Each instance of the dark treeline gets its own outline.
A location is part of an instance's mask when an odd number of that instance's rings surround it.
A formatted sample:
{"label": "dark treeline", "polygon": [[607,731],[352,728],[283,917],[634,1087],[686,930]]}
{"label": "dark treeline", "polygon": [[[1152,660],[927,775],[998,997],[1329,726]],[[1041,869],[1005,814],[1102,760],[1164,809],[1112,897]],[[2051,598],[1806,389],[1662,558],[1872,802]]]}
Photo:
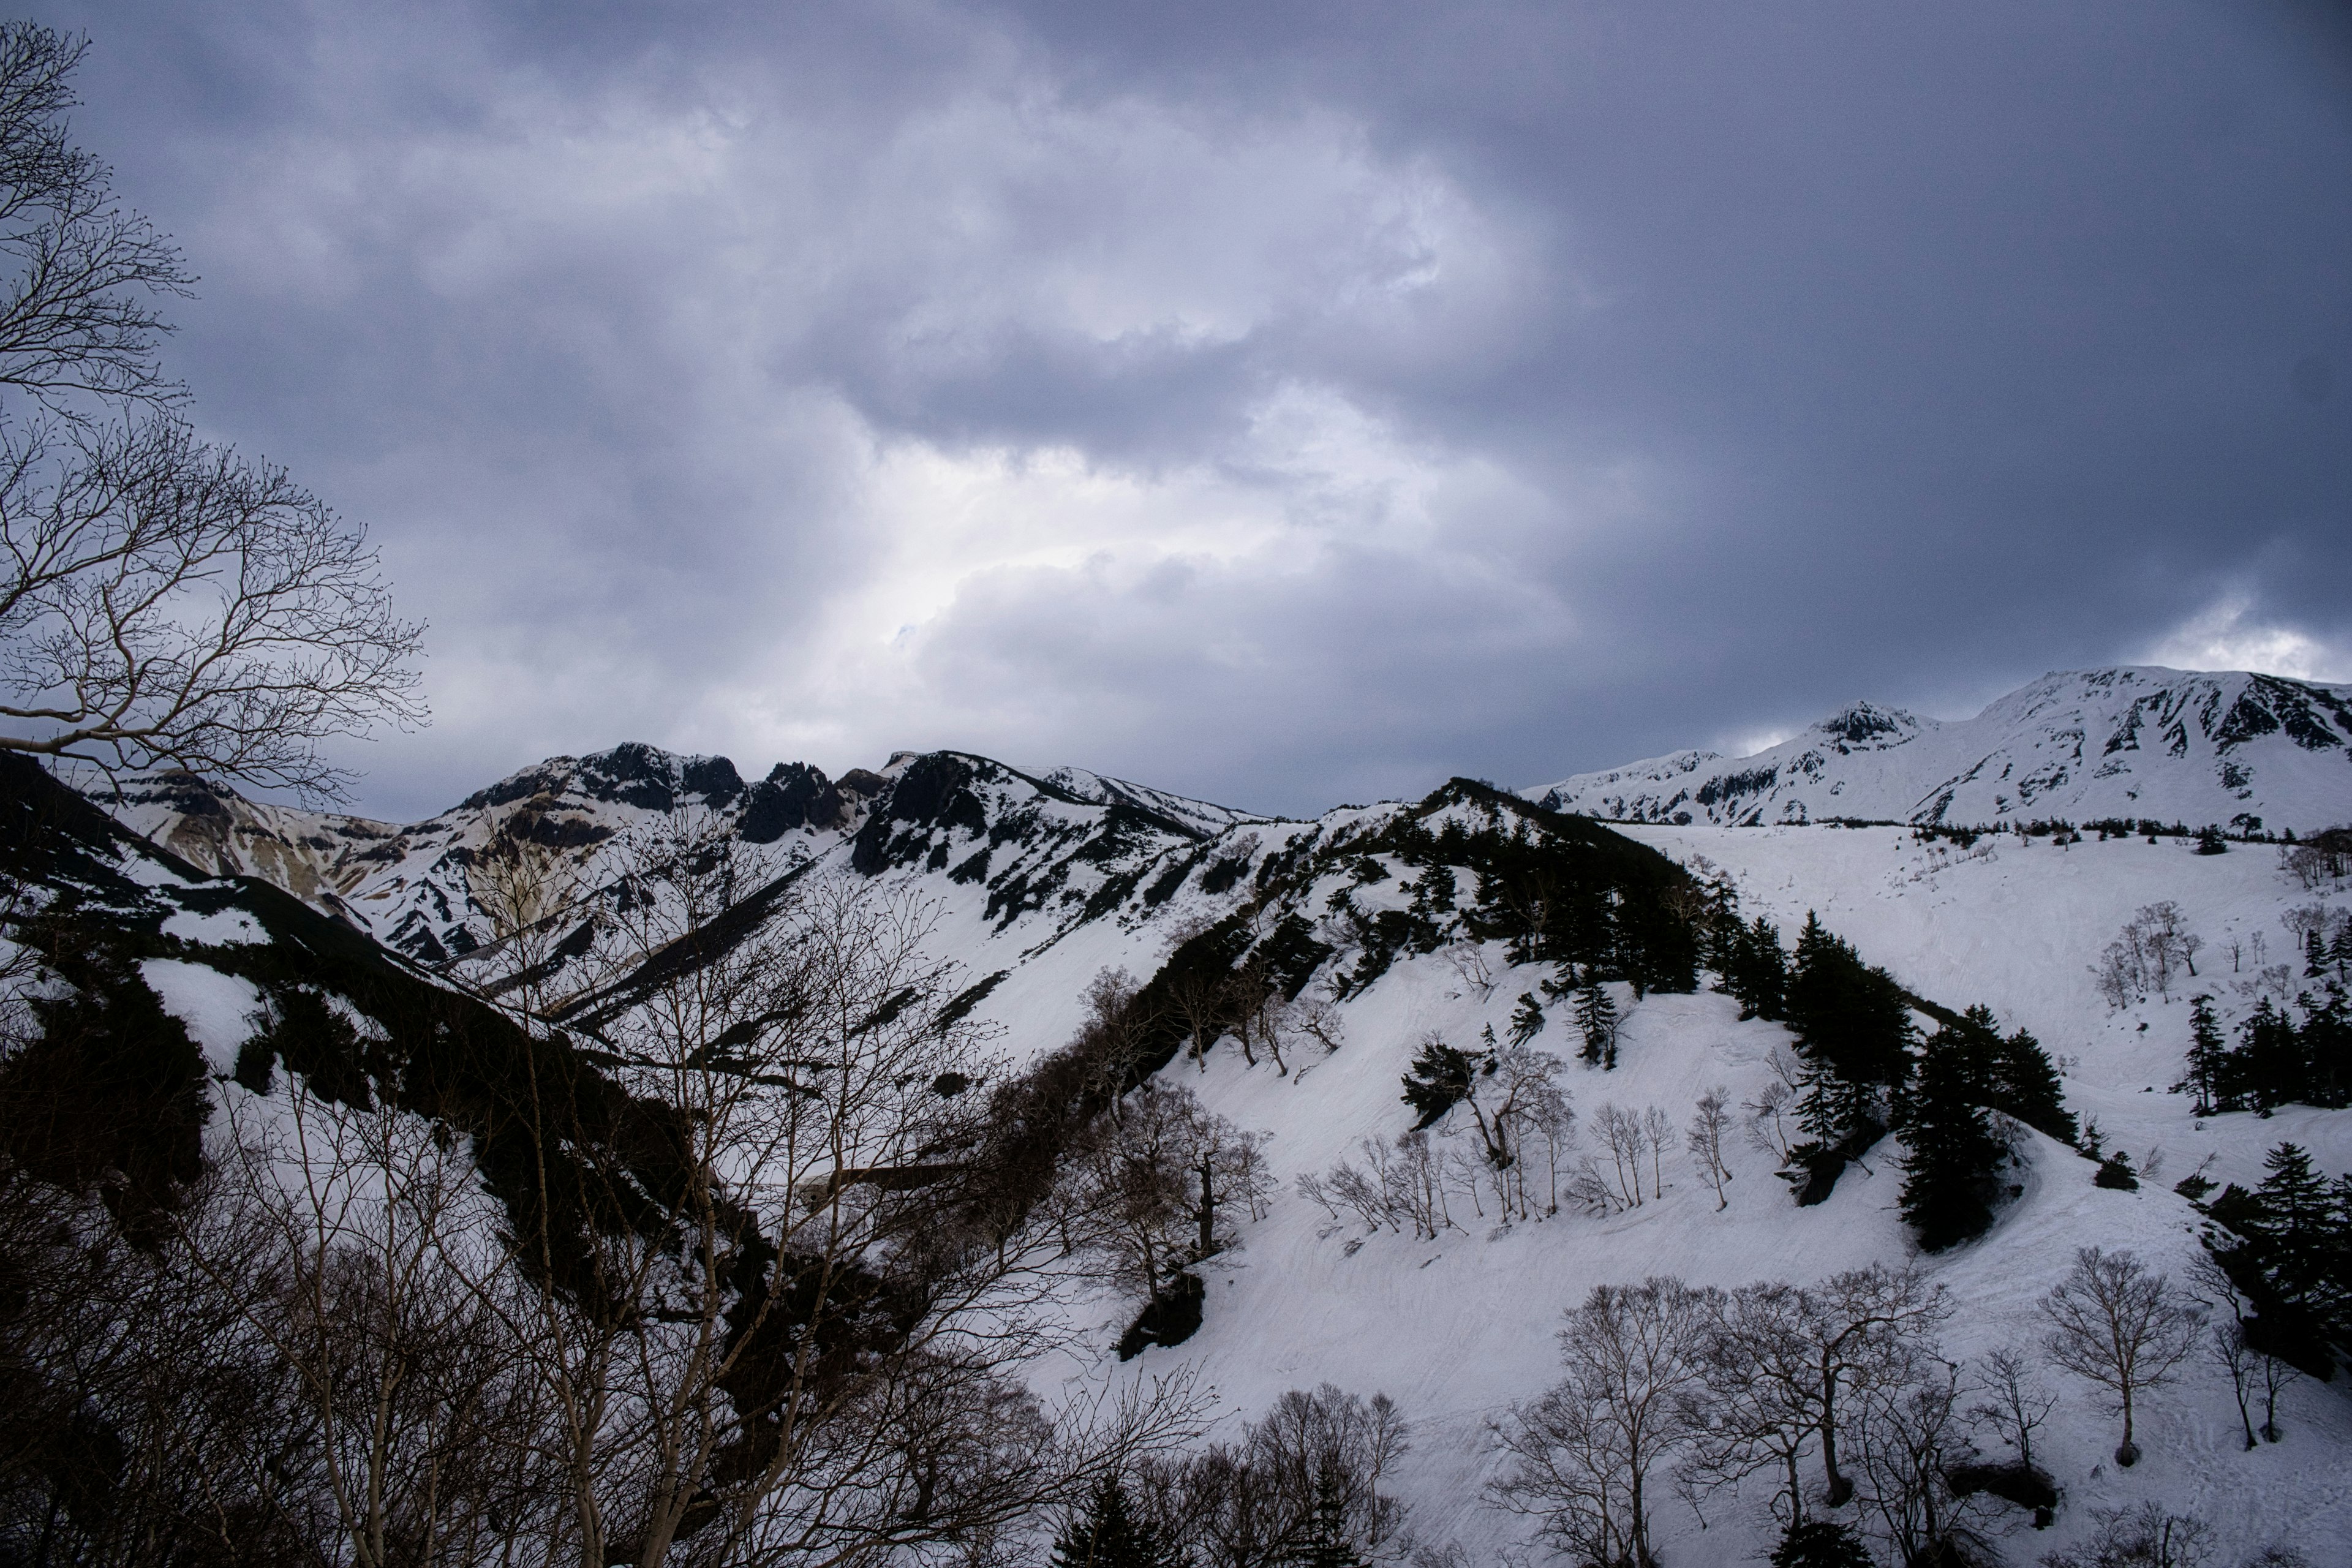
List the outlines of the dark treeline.
{"label": "dark treeline", "polygon": [[2301,1020],[2265,996],[2239,1026],[2236,1045],[2230,1045],[2213,1015],[2210,996],[2192,998],[2190,1046],[2185,1079],[2177,1088],[2194,1091],[2198,1114],[2248,1110],[2265,1111],[2289,1101],[2335,1109],[2352,1104],[2352,1005],[2342,984],[2330,977],[2316,998],[2306,992],[2297,999]]}
{"label": "dark treeline", "polygon": [[[2266,1177],[2251,1192],[2232,1184],[2204,1206],[2218,1226],[2208,1234],[2207,1242],[2234,1284],[2258,1309],[2245,1325],[2249,1342],[2325,1381],[2332,1377],[2336,1357],[2352,1349],[2352,1173],[2329,1179],[2315,1168],[2307,1152],[2292,1143],[2280,1143],[2265,1158]],[[2206,1190],[2200,1177],[2182,1187],[2193,1194]]]}
{"label": "dark treeline", "polygon": [[[1782,1021],[1794,1036],[1803,1068],[1796,1110],[1807,1138],[1791,1151],[1788,1173],[1801,1202],[1820,1202],[1843,1169],[1891,1130],[1901,1130],[1909,1147],[1903,1212],[1932,1251],[1983,1233],[2000,1197],[1999,1172],[2010,1151],[1989,1113],[1997,1112],[2072,1145],[2078,1137],[2053,1066],[2037,1039],[2022,1029],[2002,1035],[1989,1010],[1978,1005],[1958,1016],[1920,1002],[1810,914],[1791,953],[1776,928],[1760,917],[1742,923],[1727,892],[1717,898],[1708,949],[1727,990],[1741,1004],[1742,1016]],[[1913,1021],[1915,1008],[1939,1017],[1939,1028],[1922,1042]]]}

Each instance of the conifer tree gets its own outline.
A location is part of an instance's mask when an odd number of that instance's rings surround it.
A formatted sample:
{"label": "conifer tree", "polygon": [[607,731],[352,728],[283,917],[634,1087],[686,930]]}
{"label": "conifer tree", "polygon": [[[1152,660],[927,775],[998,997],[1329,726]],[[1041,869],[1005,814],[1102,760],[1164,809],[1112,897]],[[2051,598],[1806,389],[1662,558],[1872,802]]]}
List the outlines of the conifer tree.
{"label": "conifer tree", "polygon": [[1285,1560],[1297,1568],[1368,1568],[1348,1531],[1348,1501],[1346,1479],[1338,1464],[1328,1459],[1317,1468],[1315,1505],[1304,1523],[1301,1538]]}
{"label": "conifer tree", "polygon": [[1419,1112],[1418,1127],[1431,1127],[1469,1094],[1479,1059],[1433,1037],[1424,1041],[1407,1075],[1402,1079],[1404,1093],[1401,1097]]}
{"label": "conifer tree", "polygon": [[1074,1511],[1053,1544],[1053,1568],[1187,1568],[1187,1556],[1153,1524],[1134,1515],[1122,1485],[1115,1477],[1100,1480],[1085,1508]]}
{"label": "conifer tree", "polygon": [[1959,1026],[1944,1029],[1929,1039],[1915,1079],[1898,1103],[1897,1123],[1909,1148],[1900,1200],[1902,1214],[1928,1252],[1939,1251],[1981,1234],[1990,1225],[1997,1168],[2004,1152],[1984,1110],[1990,1045],[1999,1039],[1979,1025],[1965,1019]]}
{"label": "conifer tree", "polygon": [[1996,1041],[1990,1058],[1994,1092],[1990,1106],[2068,1145],[2075,1143],[2079,1135],[2073,1114],[2064,1109],[2063,1087],[2053,1063],[2034,1036],[2021,1028]]}
{"label": "conifer tree", "polygon": [[1511,1016],[1509,1037],[1515,1046],[1525,1046],[1542,1031],[1546,1024],[1545,1015],[1532,993],[1522,993]]}
{"label": "conifer tree", "polygon": [[2314,926],[2306,931],[2305,943],[2305,974],[2306,978],[2317,978],[2326,974],[2329,966],[2329,957],[2326,944],[2317,927]]}
{"label": "conifer tree", "polygon": [[1790,1522],[1769,1558],[1772,1568],[1875,1568],[1868,1550],[1852,1526],[1839,1521],[1800,1518]]}
{"label": "conifer tree", "polygon": [[1581,1056],[1586,1062],[1612,1070],[1616,1065],[1616,1040],[1619,1020],[1612,1000],[1597,980],[1589,980],[1585,987],[1579,992],[1575,1005],[1575,1022],[1585,1042]]}
{"label": "conifer tree", "polygon": [[2182,1087],[2192,1087],[2196,1092],[2195,1114],[2209,1115],[2221,1108],[2220,1087],[2227,1068],[2227,1047],[2213,1013],[2210,995],[2199,994],[2191,1000],[2191,1039]]}

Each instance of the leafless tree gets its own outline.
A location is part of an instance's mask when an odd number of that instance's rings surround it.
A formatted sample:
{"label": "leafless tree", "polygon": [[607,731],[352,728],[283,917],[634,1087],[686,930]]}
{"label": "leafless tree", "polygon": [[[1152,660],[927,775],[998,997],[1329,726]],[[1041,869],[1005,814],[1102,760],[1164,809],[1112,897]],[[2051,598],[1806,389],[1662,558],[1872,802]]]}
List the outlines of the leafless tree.
{"label": "leafless tree", "polygon": [[1410,1426],[1391,1399],[1377,1394],[1369,1401],[1327,1384],[1313,1391],[1290,1390],[1233,1442],[1212,1443],[1189,1454],[1147,1461],[1134,1471],[1139,1511],[1209,1568],[1260,1568],[1303,1556],[1327,1488],[1336,1492],[1339,1527],[1349,1546],[1377,1552],[1398,1539],[1405,1510],[1381,1484],[1410,1444]]}
{"label": "leafless tree", "polygon": [[1713,1293],[1654,1276],[1636,1287],[1597,1286],[1582,1306],[1570,1311],[1559,1337],[1567,1377],[1538,1399],[1514,1408],[1494,1429],[1511,1467],[1488,1487],[1488,1495],[1504,1508],[1538,1519],[1542,1539],[1580,1562],[1648,1568],[1656,1562],[1651,1541],[1651,1476],[1672,1458],[1691,1430],[1702,1365],[1699,1354],[1713,1311]]}
{"label": "leafless tree", "polygon": [[1663,1198],[1663,1152],[1674,1139],[1675,1129],[1671,1120],[1662,1109],[1654,1105],[1644,1109],[1642,1123],[1642,1135],[1648,1151],[1652,1170],[1652,1198]]}
{"label": "leafless tree", "polygon": [[1612,1196],[1614,1207],[1626,1210],[1643,1203],[1640,1168],[1646,1143],[1640,1119],[1633,1113],[1605,1101],[1595,1113],[1592,1124],[1612,1160]]}
{"label": "leafless tree", "polygon": [[1948,1474],[1975,1456],[1960,1410],[1961,1383],[1958,1365],[1925,1356],[1906,1379],[1870,1392],[1855,1428],[1863,1481],[1862,1500],[1879,1536],[1903,1568],[1930,1568],[1948,1563],[1993,1560],[1983,1529],[1990,1500],[1982,1490],[1963,1496],[1954,1492]]}
{"label": "leafless tree", "polygon": [[611,852],[623,895],[609,901],[613,980],[564,1016],[616,1060],[633,1124],[586,1138],[578,1096],[551,1082],[517,1109],[549,1157],[537,1179],[541,1213],[593,1221],[565,1233],[538,1222],[517,1234],[521,1266],[481,1286],[526,1344],[554,1426],[567,1516],[562,1551],[592,1562],[656,1563],[683,1550],[753,1563],[789,1559],[823,1568],[1000,1529],[1046,1501],[1067,1502],[1137,1446],[1185,1425],[1189,1396],[1179,1387],[1135,1394],[1101,1409],[1045,1410],[1011,1377],[1054,1341],[1039,1306],[1074,1264],[1046,1211],[1001,1208],[973,1185],[990,1168],[990,1100],[970,1088],[1002,1074],[975,1027],[947,1014],[958,976],[926,952],[930,913],[913,895],[848,879],[781,878],[717,819],[685,812],[653,820]]}
{"label": "leafless tree", "polygon": [[2134,1439],[2134,1414],[2138,1396],[2168,1382],[2197,1343],[2201,1317],[2195,1305],[2163,1276],[2149,1272],[2130,1252],[2080,1247],[2074,1268],[2044,1299],[2042,1309],[2053,1326],[2047,1342],[2053,1362],[2110,1394],[2125,1425],[2115,1459],[2121,1467],[2136,1464],[2140,1452]]}
{"label": "leafless tree", "polygon": [[485,991],[534,1014],[544,1014],[569,998],[557,983],[562,963],[559,948],[573,932],[564,917],[576,913],[582,879],[579,863],[533,834],[541,818],[532,805],[527,805],[499,822],[484,821],[483,844],[472,850],[465,870],[468,897],[490,925],[490,942],[466,959],[466,978],[479,978]]}
{"label": "leafless tree", "polygon": [[2153,1500],[2133,1507],[2093,1509],[2096,1525],[2089,1541],[2074,1550],[2049,1552],[2042,1559],[2045,1568],[2205,1568],[2214,1553],[2213,1531],[2204,1520],[2193,1515],[2173,1514]]}
{"label": "leafless tree", "polygon": [[1107,1261],[1111,1277],[1150,1300],[1161,1292],[1177,1271],[1234,1246],[1238,1234],[1231,1220],[1235,1208],[1254,1218],[1271,1181],[1258,1154],[1260,1140],[1206,1110],[1188,1089],[1148,1083],[1123,1097],[1121,1113],[1103,1116],[1073,1152],[1069,1190],[1075,1207],[1091,1220],[1092,1250]]}
{"label": "leafless tree", "polygon": [[69,139],[67,116],[77,101],[70,80],[88,47],[88,40],[21,20],[0,27],[0,262],[9,276],[0,301],[0,384],[33,400],[44,411],[70,419],[87,415],[83,397],[169,405],[183,390],[164,378],[154,355],[159,339],[170,330],[157,305],[162,297],[188,297],[195,281],[176,247],[143,218],[122,208],[111,190],[111,169]]}
{"label": "leafless tree", "polygon": [[171,405],[180,395],[156,366],[157,298],[185,293],[193,280],[173,246],[115,201],[105,165],[69,142],[64,119],[84,41],[21,21],[0,32],[0,385],[31,401],[32,418],[0,402],[0,750],[119,770],[164,765],[335,798],[350,776],[322,755],[332,739],[425,718],[414,667],[422,627],[399,620],[365,537],[277,468],[199,441]]}
{"label": "leafless tree", "polygon": [[1974,1386],[1979,1401],[1969,1409],[1970,1418],[1991,1426],[2001,1440],[2017,1449],[2020,1465],[2029,1471],[2034,1469],[2032,1439],[2056,1406],[2056,1397],[2042,1384],[2025,1354],[2014,1348],[2000,1348],[1989,1353],[1975,1373]]}
{"label": "leafless tree", "polygon": [[1465,938],[1450,944],[1444,950],[1447,963],[1466,990],[1482,1001],[1490,998],[1497,983],[1497,975],[1482,942]]}
{"label": "leafless tree", "polygon": [[2265,1420],[2261,1429],[2262,1435],[2266,1441],[2275,1443],[2282,1439],[2283,1432],[2277,1422],[2277,1407],[2280,1395],[2284,1389],[2301,1379],[2302,1373],[2290,1363],[2268,1352],[2257,1351],[2255,1357],[2255,1369],[2260,1378],[2264,1400]]}
{"label": "leafless tree", "polygon": [[1336,1053],[1346,1042],[1344,1021],[1327,983],[1318,983],[1311,992],[1301,996],[1294,1007],[1290,1021],[1297,1030],[1318,1043],[1328,1054]]}
{"label": "leafless tree", "polygon": [[1685,1145],[1700,1173],[1718,1197],[1718,1212],[1727,1208],[1727,1183],[1732,1178],[1724,1156],[1725,1137],[1731,1122],[1727,1110],[1727,1087],[1717,1087],[1700,1098],[1685,1136]]}
{"label": "leafless tree", "polygon": [[1535,1141],[1540,1143],[1545,1154],[1547,1186],[1547,1214],[1557,1214],[1559,1208],[1560,1173],[1577,1142],[1576,1116],[1569,1094],[1555,1083],[1547,1081],[1530,1093],[1527,1104],[1527,1121]]}

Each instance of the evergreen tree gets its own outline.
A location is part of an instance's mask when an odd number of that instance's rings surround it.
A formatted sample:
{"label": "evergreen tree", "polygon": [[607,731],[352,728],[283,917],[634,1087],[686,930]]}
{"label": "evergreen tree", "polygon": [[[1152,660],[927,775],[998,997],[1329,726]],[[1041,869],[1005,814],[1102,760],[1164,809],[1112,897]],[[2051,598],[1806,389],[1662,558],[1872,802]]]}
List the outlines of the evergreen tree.
{"label": "evergreen tree", "polygon": [[2196,1115],[2210,1114],[2222,1107],[2219,1092],[2227,1067],[2227,1047],[2213,1013],[2210,995],[2200,994],[2191,999],[2191,1038],[2182,1086],[2196,1089]]}
{"label": "evergreen tree", "polygon": [[2290,1246],[2306,1245],[2317,1238],[2327,1222],[2330,1205],[2326,1181],[2315,1170],[2307,1152],[2292,1142],[2282,1142],[2265,1155],[2265,1176],[2256,1191],[2268,1237]]}
{"label": "evergreen tree", "polygon": [[1815,913],[1809,912],[1789,975],[1785,999],[1786,1018],[1805,1054],[1838,1077],[1866,1084],[1891,1085],[1900,1081],[1908,1069],[1911,1030],[1908,1002],[1885,971],[1864,964],[1851,945],[1824,931]]}
{"label": "evergreen tree", "polygon": [[2275,1008],[2268,997],[2263,997],[2241,1026],[2240,1045],[2232,1054],[2223,1092],[2232,1098],[2242,1095],[2262,1110],[2293,1100],[2303,1091],[2308,1073],[2302,1041],[2293,1019]]}
{"label": "evergreen tree", "polygon": [[1359,1553],[1348,1528],[1347,1483],[1339,1465],[1328,1460],[1318,1466],[1315,1505],[1304,1523],[1301,1538],[1284,1559],[1297,1568],[1368,1568],[1363,1557]]}
{"label": "evergreen tree", "polygon": [[1984,1105],[1990,1071],[1990,1047],[2000,1038],[1973,1016],[1930,1037],[1915,1079],[1897,1105],[1897,1122],[1908,1149],[1900,1202],[1903,1215],[1917,1233],[1923,1248],[1933,1253],[1980,1235],[1990,1224],[2002,1145],[1992,1131]]}
{"label": "evergreen tree", "polygon": [[1741,1017],[1780,1018],[1788,979],[1788,958],[1781,947],[1778,929],[1759,916],[1747,927],[1734,927],[1727,943],[1726,984],[1741,1006]]}
{"label": "evergreen tree", "polygon": [[2307,930],[2305,943],[2305,953],[2306,963],[2305,973],[2306,978],[2317,978],[2326,975],[2330,963],[2326,946],[2316,926]]}
{"label": "evergreen tree", "polygon": [[2327,949],[2329,961],[2339,981],[2352,977],[2352,921],[2342,921],[2336,927],[2336,933]]}
{"label": "evergreen tree", "polygon": [[1990,1055],[1994,1093],[1991,1107],[2064,1143],[2074,1144],[2078,1137],[2074,1118],[2064,1107],[2063,1087],[2054,1065],[2033,1035],[2021,1028],[1997,1042]]}
{"label": "evergreen tree", "polygon": [[1115,1477],[1100,1480],[1085,1508],[1075,1510],[1053,1544],[1053,1568],[1187,1568],[1187,1555],[1153,1524],[1134,1515],[1121,1484]]}
{"label": "evergreen tree", "polygon": [[1532,993],[1523,993],[1513,1011],[1510,1026],[1510,1039],[1515,1046],[1525,1046],[1542,1031],[1546,1024],[1545,1016]]}
{"label": "evergreen tree", "polygon": [[1479,1063],[1472,1055],[1433,1037],[1425,1042],[1402,1080],[1402,1099],[1419,1111],[1418,1128],[1431,1127],[1468,1095]]}
{"label": "evergreen tree", "polygon": [[2352,1006],[2342,987],[2331,979],[2317,1005],[2305,1000],[2306,1016],[2298,1032],[2298,1058],[2304,1073],[2298,1099],[2316,1106],[2341,1108],[2352,1103]]}
{"label": "evergreen tree", "polygon": [[1612,1070],[1616,1064],[1616,1039],[1619,1019],[1612,1001],[1598,980],[1590,980],[1577,996],[1574,1018],[1585,1042],[1581,1056],[1589,1063]]}
{"label": "evergreen tree", "polygon": [[1769,1557],[1772,1568],[1875,1568],[1867,1549],[1852,1527],[1838,1521],[1799,1519],[1790,1522]]}

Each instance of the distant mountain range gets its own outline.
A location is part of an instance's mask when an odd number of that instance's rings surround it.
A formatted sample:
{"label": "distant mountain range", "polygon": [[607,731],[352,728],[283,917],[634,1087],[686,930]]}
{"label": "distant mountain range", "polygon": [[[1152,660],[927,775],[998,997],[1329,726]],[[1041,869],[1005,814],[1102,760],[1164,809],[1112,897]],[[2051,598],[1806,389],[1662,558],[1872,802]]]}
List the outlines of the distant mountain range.
{"label": "distant mountain range", "polygon": [[2182,672],[2148,666],[2053,673],[1996,700],[1974,718],[1947,722],[1858,702],[1779,745],[1738,759],[1693,750],[1578,775],[1521,792],[1551,809],[1621,821],[1740,826],[1838,819],[1975,825],[2021,820],[2123,818],[2307,831],[2352,820],[2352,689],[2242,672]]}

